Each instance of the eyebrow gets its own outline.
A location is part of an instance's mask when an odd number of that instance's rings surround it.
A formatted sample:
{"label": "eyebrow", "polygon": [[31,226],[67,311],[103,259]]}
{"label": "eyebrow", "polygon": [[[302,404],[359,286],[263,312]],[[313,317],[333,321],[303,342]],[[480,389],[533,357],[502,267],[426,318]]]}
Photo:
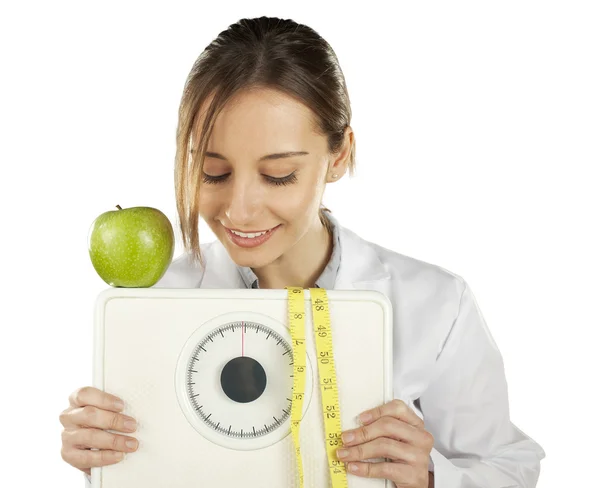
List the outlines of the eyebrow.
{"label": "eyebrow", "polygon": [[[310,153],[303,151],[289,151],[291,152],[276,153],[263,156],[258,160],[260,161],[269,160],[273,160],[298,156],[308,155]],[[218,159],[227,160],[225,157],[218,153],[212,152],[206,152],[206,157],[212,157]]]}

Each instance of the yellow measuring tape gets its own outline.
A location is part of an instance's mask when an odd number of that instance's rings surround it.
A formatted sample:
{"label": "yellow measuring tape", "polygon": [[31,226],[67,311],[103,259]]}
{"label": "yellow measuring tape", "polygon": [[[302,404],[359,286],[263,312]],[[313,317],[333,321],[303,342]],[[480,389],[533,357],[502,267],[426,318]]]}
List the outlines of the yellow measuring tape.
{"label": "yellow measuring tape", "polygon": [[[337,459],[336,450],[342,446],[340,412],[333,352],[329,308],[326,290],[318,288],[310,288],[314,330],[320,382],[322,408],[325,430],[325,443],[332,488],[347,488],[347,479],[344,463]],[[304,289],[300,287],[285,287],[288,291],[288,311],[292,340],[294,372],[293,379],[293,390],[291,414],[291,430],[294,441],[299,477],[299,487],[304,488],[304,481],[299,433],[300,423],[302,416],[305,385],[305,357],[305,316]]]}

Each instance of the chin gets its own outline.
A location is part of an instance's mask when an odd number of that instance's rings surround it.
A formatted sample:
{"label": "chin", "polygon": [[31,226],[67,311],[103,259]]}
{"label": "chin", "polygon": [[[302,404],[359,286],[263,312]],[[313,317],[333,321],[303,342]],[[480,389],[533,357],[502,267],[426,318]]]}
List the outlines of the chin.
{"label": "chin", "polygon": [[232,260],[239,266],[254,268],[261,268],[270,264],[277,260],[280,255],[274,248],[269,249],[265,247],[264,249],[248,249],[240,248],[229,242],[227,236],[225,238],[227,242],[223,243],[227,250]]}
{"label": "chin", "polygon": [[[257,263],[263,263],[267,264],[275,258],[268,258],[273,255],[274,249],[269,249],[265,248],[263,249],[241,248],[230,242],[228,242],[228,238],[225,236],[226,242],[223,243],[231,256],[234,260],[248,263],[252,262],[254,266],[260,265]],[[249,266],[249,264],[245,264],[243,265]]]}

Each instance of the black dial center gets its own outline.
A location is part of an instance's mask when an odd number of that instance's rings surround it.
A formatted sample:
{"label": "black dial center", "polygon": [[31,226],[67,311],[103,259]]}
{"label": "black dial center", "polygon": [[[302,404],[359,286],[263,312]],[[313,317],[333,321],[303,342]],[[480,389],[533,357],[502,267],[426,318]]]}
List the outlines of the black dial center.
{"label": "black dial center", "polygon": [[224,367],[221,373],[221,386],[224,392],[230,399],[239,403],[246,403],[254,401],[261,396],[265,389],[267,380],[265,371],[259,362],[248,356],[240,356],[229,361]]}

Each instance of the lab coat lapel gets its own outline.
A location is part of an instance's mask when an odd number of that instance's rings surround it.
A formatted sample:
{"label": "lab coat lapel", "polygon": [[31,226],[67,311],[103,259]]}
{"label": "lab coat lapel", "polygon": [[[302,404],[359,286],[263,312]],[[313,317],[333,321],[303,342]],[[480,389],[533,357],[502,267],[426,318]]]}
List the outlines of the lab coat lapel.
{"label": "lab coat lapel", "polygon": [[335,289],[348,290],[354,289],[378,291],[391,299],[391,275],[379,258],[375,250],[375,246],[347,228],[340,226],[340,236],[341,258],[340,266],[334,287]]}
{"label": "lab coat lapel", "polygon": [[[340,265],[333,289],[350,290],[354,289],[379,291],[390,298],[390,274],[378,257],[373,244],[366,241],[349,229],[339,225],[340,239]],[[220,241],[216,240],[206,250],[206,267],[201,287],[222,289],[235,288],[247,288],[235,264]]]}

